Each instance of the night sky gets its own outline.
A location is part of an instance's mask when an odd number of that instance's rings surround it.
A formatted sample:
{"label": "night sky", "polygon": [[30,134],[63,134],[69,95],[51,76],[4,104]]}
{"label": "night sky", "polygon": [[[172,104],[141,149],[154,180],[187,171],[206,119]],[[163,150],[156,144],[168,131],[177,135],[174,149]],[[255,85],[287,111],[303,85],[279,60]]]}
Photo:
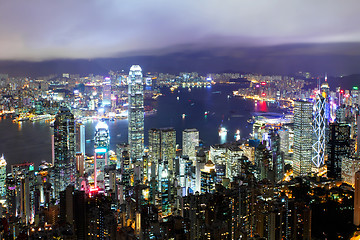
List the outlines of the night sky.
{"label": "night sky", "polygon": [[0,4],[0,71],[17,72],[21,66],[42,74],[42,64],[51,64],[56,66],[46,71],[65,71],[64,59],[75,59],[87,71],[99,71],[83,60],[97,62],[99,69],[108,70],[120,63],[124,67],[133,64],[133,60],[148,67],[147,71],[219,71],[234,70],[285,73],[298,70],[342,74],[360,73],[360,0],[319,0],[315,1],[299,0],[190,0],[76,0],[49,1],[45,0],[22,0],[8,1],[2,0]]}

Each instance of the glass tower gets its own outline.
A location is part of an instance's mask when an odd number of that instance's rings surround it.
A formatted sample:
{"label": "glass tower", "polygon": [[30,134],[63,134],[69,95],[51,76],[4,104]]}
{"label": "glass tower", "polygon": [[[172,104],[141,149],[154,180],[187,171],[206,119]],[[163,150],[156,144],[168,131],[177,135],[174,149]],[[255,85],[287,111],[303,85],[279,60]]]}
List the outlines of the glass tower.
{"label": "glass tower", "polygon": [[296,101],[294,104],[294,158],[293,162],[294,176],[303,176],[307,175],[311,173],[312,147],[312,139],[313,135],[312,122],[312,116],[313,104],[309,102],[303,101]]}
{"label": "glass tower", "polygon": [[54,188],[55,198],[59,198],[59,193],[66,189],[67,185],[71,184],[75,182],[75,155],[76,151],[75,138],[75,123],[74,116],[67,107],[61,106],[55,118],[54,127]]}
{"label": "glass tower", "polygon": [[141,159],[143,155],[144,143],[144,96],[143,83],[142,70],[139,65],[133,65],[130,69],[128,80],[128,96],[129,100],[128,115],[128,141],[130,149],[130,158],[132,162],[136,161]]}

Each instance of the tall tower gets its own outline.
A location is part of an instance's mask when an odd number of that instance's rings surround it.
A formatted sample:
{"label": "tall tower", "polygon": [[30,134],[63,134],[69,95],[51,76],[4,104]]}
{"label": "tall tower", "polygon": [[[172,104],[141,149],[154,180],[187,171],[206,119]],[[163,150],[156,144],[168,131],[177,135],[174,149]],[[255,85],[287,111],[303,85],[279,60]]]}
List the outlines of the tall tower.
{"label": "tall tower", "polygon": [[199,131],[196,129],[186,129],[183,131],[182,138],[183,143],[182,146],[183,149],[182,154],[183,156],[187,156],[191,159],[194,159],[196,156],[196,147],[200,146],[199,145]]}
{"label": "tall tower", "polygon": [[55,198],[59,199],[59,193],[67,188],[66,186],[75,182],[75,154],[76,150],[75,139],[75,123],[74,116],[67,107],[61,106],[55,118],[54,127],[54,184]]}
{"label": "tall tower", "polygon": [[128,80],[128,96],[129,100],[128,115],[128,140],[130,152],[130,160],[133,162],[141,159],[143,155],[144,143],[144,100],[143,83],[142,70],[139,65],[133,65],[130,69]]}
{"label": "tall tower", "polygon": [[2,155],[0,159],[0,198],[6,197],[6,167],[7,163],[3,155]]}
{"label": "tall tower", "polygon": [[315,167],[319,168],[324,165],[325,156],[326,142],[326,126],[327,128],[326,109],[327,103],[326,99],[322,94],[318,94],[316,97],[315,101],[314,110],[314,120],[313,124],[314,136],[313,152],[312,161]]}
{"label": "tall tower", "polygon": [[313,130],[312,127],[312,114],[313,104],[309,102],[303,101],[296,101],[294,104],[294,155],[293,166],[294,172],[294,176],[302,176],[307,175],[311,173],[312,139]]}
{"label": "tall tower", "polygon": [[342,162],[344,157],[348,157],[351,152],[351,147],[350,130],[351,128],[349,124],[334,122],[336,123],[330,123],[329,128],[329,140],[327,145],[327,149],[328,157],[326,162],[327,166],[327,177],[339,180],[341,179]]}
{"label": "tall tower", "polygon": [[104,178],[104,172],[105,167],[108,163],[108,155],[110,140],[110,138],[108,126],[105,122],[100,121],[96,126],[95,128],[94,147],[95,154],[94,155],[94,181],[95,187],[97,186],[97,182],[99,181],[103,184]]}
{"label": "tall tower", "polygon": [[85,126],[84,124],[80,122],[76,122],[76,152],[78,153],[82,153],[85,157]]}
{"label": "tall tower", "polygon": [[103,92],[103,96],[102,105],[105,106],[111,106],[111,79],[108,77],[106,77],[103,82],[102,84]]}

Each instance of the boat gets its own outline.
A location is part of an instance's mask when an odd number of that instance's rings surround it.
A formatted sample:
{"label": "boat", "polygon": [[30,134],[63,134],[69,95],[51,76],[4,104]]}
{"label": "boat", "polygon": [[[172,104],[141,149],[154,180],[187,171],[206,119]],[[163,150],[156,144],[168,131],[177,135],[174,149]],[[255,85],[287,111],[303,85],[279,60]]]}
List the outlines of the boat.
{"label": "boat", "polygon": [[240,130],[238,129],[235,134],[234,137],[236,141],[239,141],[240,139]]}
{"label": "boat", "polygon": [[227,134],[227,129],[224,127],[220,127],[219,130],[219,136],[221,137],[225,137]]}

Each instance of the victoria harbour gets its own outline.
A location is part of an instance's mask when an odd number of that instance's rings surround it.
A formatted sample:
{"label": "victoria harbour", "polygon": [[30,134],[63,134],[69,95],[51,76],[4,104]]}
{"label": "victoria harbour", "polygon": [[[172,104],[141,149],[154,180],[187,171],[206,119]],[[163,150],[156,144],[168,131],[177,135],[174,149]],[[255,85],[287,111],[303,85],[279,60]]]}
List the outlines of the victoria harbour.
{"label": "victoria harbour", "polygon": [[[200,134],[200,138],[205,146],[235,141],[234,135],[238,129],[242,138],[248,137],[252,130],[252,125],[247,122],[251,117],[253,112],[257,112],[280,111],[274,106],[270,105],[264,101],[255,104],[253,100],[246,100],[242,98],[233,96],[232,91],[238,90],[237,86],[220,84],[209,87],[197,88],[179,88],[172,92],[169,88],[161,88],[162,96],[154,100],[145,101],[145,105],[150,105],[158,111],[153,115],[145,116],[145,145],[149,144],[147,133],[150,128],[159,128],[174,127],[177,134],[177,142],[181,148],[182,130],[189,128],[195,128],[199,130]],[[51,161],[51,138],[52,130],[48,121],[28,122],[30,121],[15,123],[9,118],[0,118],[0,155],[2,152],[7,159],[9,164],[33,161],[37,165],[44,161]],[[117,144],[123,143],[127,142],[128,134],[128,119],[122,119],[124,120],[106,121],[109,127],[110,137],[110,149],[115,150]],[[94,145],[94,137],[95,127],[99,120],[85,120],[86,153],[90,156],[93,155]],[[219,126],[224,126],[228,131],[225,138],[219,136]]]}
{"label": "victoria harbour", "polygon": [[0,14],[0,239],[9,240],[41,239],[116,240],[312,240],[341,239],[360,240],[360,27],[360,1],[350,0],[346,2],[333,0],[307,1],[248,1],[177,0],[117,1],[28,1],[2,1]]}

